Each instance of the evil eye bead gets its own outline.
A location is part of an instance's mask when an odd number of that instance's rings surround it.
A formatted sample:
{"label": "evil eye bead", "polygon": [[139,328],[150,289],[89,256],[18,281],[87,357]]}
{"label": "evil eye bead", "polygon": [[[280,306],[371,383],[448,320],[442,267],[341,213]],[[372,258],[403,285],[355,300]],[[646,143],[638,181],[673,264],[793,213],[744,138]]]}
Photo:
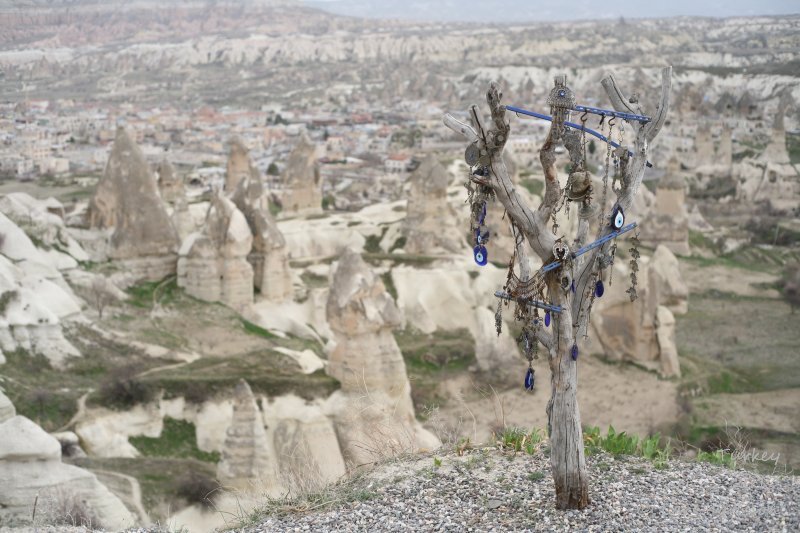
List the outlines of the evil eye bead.
{"label": "evil eye bead", "polygon": [[545,327],[549,327],[551,322],[551,316],[549,311],[547,311],[544,316],[544,321]]}
{"label": "evil eye bead", "polygon": [[525,376],[524,385],[526,390],[531,391],[533,390],[535,381],[534,374],[532,368],[528,368]]}
{"label": "evil eye bead", "polygon": [[614,229],[619,230],[622,228],[625,222],[625,217],[624,212],[621,206],[616,206],[612,214],[612,218],[611,222]]}
{"label": "evil eye bead", "polygon": [[558,91],[558,95],[561,97],[564,97],[566,95],[566,91],[563,89],[562,89]]}
{"label": "evil eye bead", "polygon": [[488,255],[485,246],[481,245],[478,245],[473,248],[474,259],[476,263],[480,266],[485,266],[488,261]]}
{"label": "evil eye bead", "polygon": [[477,246],[481,244],[485,245],[489,240],[490,232],[486,226],[479,226],[475,232],[475,241]]}
{"label": "evil eye bead", "polygon": [[571,349],[571,357],[573,361],[577,361],[579,353],[577,344],[573,344],[572,348]]}
{"label": "evil eye bead", "polygon": [[602,281],[603,280],[598,280],[595,287],[595,293],[598,298],[603,296],[604,292],[604,285]]}

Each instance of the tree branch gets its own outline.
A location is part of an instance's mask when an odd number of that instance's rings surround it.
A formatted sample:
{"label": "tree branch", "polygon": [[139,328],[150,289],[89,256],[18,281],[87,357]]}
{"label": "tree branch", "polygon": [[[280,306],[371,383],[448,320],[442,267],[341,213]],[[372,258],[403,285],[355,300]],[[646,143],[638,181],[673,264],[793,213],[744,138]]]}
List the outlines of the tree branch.
{"label": "tree branch", "polygon": [[[448,128],[464,136],[471,142],[475,142],[479,150],[481,162],[491,169],[490,184],[498,199],[517,226],[522,231],[535,253],[544,261],[550,257],[555,240],[553,236],[545,227],[551,212],[547,207],[534,211],[524,204],[509,175],[502,154],[510,129],[509,125],[505,118],[505,110],[500,103],[502,95],[499,91],[497,84],[492,83],[487,93],[487,102],[490,108],[492,119],[492,127],[488,126],[475,106],[470,107],[469,112],[473,125],[469,126],[457,120],[449,114],[445,115],[443,121]],[[559,186],[555,177],[555,187]]]}
{"label": "tree branch", "polygon": [[[617,195],[617,205],[621,206],[627,218],[630,214],[630,209],[634,198],[642,182],[646,166],[649,143],[657,136],[665,120],[669,107],[672,67],[665,67],[662,71],[662,80],[660,96],[652,122],[639,126],[632,150],[633,156],[629,156],[627,148],[620,150],[621,170],[622,175],[621,188]],[[608,241],[588,254],[585,260],[579,263],[578,274],[575,280],[576,293],[572,303],[572,315],[578,319],[591,301],[591,292],[587,290],[587,285],[592,278],[592,274],[597,265],[597,256],[607,253],[612,244]],[[640,107],[633,109],[625,103],[623,93],[617,86],[613,76],[609,75],[601,82],[616,110],[641,113]],[[606,225],[600,236],[604,236],[612,231],[611,225]]]}
{"label": "tree branch", "polygon": [[534,334],[536,338],[548,351],[550,356],[553,349],[553,338],[551,334],[542,328],[534,329]]}

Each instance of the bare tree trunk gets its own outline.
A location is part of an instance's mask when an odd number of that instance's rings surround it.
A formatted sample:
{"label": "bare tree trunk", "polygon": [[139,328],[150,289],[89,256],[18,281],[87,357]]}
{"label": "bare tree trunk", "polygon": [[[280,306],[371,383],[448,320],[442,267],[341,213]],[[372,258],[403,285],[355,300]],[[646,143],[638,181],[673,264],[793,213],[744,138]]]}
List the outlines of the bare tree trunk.
{"label": "bare tree trunk", "polygon": [[589,501],[588,478],[585,461],[581,421],[577,397],[577,377],[578,363],[572,359],[572,348],[575,343],[572,324],[570,288],[562,289],[560,281],[554,273],[548,281],[550,293],[553,297],[553,303],[562,307],[564,311],[554,317],[554,329],[555,337],[549,360],[551,372],[551,398],[548,404],[548,429],[550,441],[550,459],[556,494],[556,508],[561,509],[582,509],[587,506]]}

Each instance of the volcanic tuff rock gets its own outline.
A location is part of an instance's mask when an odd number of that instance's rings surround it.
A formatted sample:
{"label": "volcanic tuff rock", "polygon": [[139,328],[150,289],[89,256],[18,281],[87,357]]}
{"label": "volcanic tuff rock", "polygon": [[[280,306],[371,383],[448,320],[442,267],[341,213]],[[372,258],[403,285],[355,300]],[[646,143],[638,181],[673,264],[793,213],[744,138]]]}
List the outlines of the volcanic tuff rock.
{"label": "volcanic tuff rock", "polygon": [[305,133],[303,133],[291,153],[285,169],[281,175],[282,189],[280,196],[284,212],[295,214],[312,214],[322,212],[322,186],[319,165],[316,159],[316,148]]}
{"label": "volcanic tuff rock", "polygon": [[439,251],[456,252],[464,249],[462,233],[457,226],[456,216],[447,202],[447,189],[450,178],[446,170],[433,154],[427,156],[409,178],[410,190],[407,206],[407,216],[403,225],[403,233],[406,239],[404,248],[406,252],[414,254],[430,254]]}
{"label": "volcanic tuff rock", "polygon": [[135,277],[153,280],[159,280],[175,271],[176,250],[179,244],[178,237],[159,195],[157,183],[143,154],[123,127],[118,127],[114,143],[103,176],[89,204],[89,223],[92,228],[102,228],[115,227],[110,242],[109,257],[125,266]]}
{"label": "volcanic tuff rock", "polygon": [[[52,519],[63,519],[67,517],[58,515],[70,501],[82,502],[91,517],[93,526],[113,530],[119,530],[131,527],[135,524],[135,519],[120,500],[98,481],[94,474],[77,467],[61,463],[61,446],[55,438],[47,434],[42,428],[23,416],[13,416],[0,423],[0,481],[0,523],[13,526],[30,524],[33,503],[37,498],[37,515]],[[0,405],[3,398],[0,393]]]}
{"label": "volcanic tuff rock", "polygon": [[161,196],[164,201],[170,203],[175,203],[177,199],[185,196],[185,190],[183,180],[175,171],[173,167],[169,161],[165,159],[158,165],[157,171],[158,177],[158,185]]}
{"label": "volcanic tuff rock", "polygon": [[659,244],[654,253],[649,268],[649,272],[652,279],[651,285],[656,293],[656,300],[675,314],[685,314],[688,310],[689,289],[682,276],[678,260],[668,247]]}
{"label": "volcanic tuff rock", "polygon": [[74,258],[59,252],[52,254],[36,247],[26,233],[10,219],[0,213],[0,265],[0,351],[0,365],[6,361],[1,352],[21,349],[44,355],[53,365],[60,365],[68,357],[79,355],[78,351],[64,338],[62,331],[62,321],[80,315],[81,303],[64,280],[58,266],[66,263],[66,267],[77,266]]}
{"label": "volcanic tuff rock", "polygon": [[673,157],[670,161],[665,175],[660,179],[656,190],[654,207],[646,221],[642,226],[642,241],[650,245],[657,245],[662,244],[669,248],[674,253],[685,256],[690,254],[689,241],[689,217],[686,205],[686,185],[677,158]]}
{"label": "volcanic tuff rock", "polygon": [[233,420],[226,432],[226,437],[222,452],[222,459],[217,467],[217,477],[222,484],[244,490],[256,488],[271,491],[277,486],[277,475],[276,462],[270,455],[263,419],[252,392],[246,381],[240,380],[234,392],[234,403]]}
{"label": "volcanic tuff rock", "polygon": [[0,389],[0,423],[2,423],[16,415],[16,411],[14,405],[6,395]]}
{"label": "volcanic tuff rock", "polygon": [[[252,248],[247,258],[253,268],[255,288],[260,291],[261,296],[269,300],[279,302],[292,296],[292,280],[289,266],[285,240],[275,221],[269,212],[269,199],[264,190],[258,172],[254,170],[241,176],[235,189],[231,192],[233,201],[245,217],[253,237]],[[229,173],[231,167],[229,159]]]}
{"label": "volcanic tuff rock", "polygon": [[253,303],[253,270],[247,260],[253,240],[246,218],[229,199],[218,193],[212,200],[203,229],[188,236],[181,246],[178,263],[178,285],[184,288],[188,294],[206,301],[218,301],[238,310],[243,310]]}
{"label": "volcanic tuff rock", "polygon": [[249,151],[240,137],[233,137],[229,142],[230,148],[226,168],[225,190],[227,194],[232,194],[236,191],[240,181],[245,178],[259,179],[259,175],[258,171],[254,166],[249,155]]}
{"label": "volcanic tuff rock", "polygon": [[[592,329],[606,358],[617,361],[631,361],[659,372],[663,377],[681,377],[674,334],[675,323],[674,317],[667,304],[682,310],[685,303],[680,294],[688,293],[673,262],[674,256],[666,247],[660,246],[660,251],[650,259],[641,258],[637,287],[638,298],[632,303],[626,291],[630,285],[629,268],[619,260],[614,263],[613,284],[606,279],[605,295],[595,300],[592,316]],[[656,263],[664,262],[665,266]]]}
{"label": "volcanic tuff rock", "polygon": [[417,448],[438,446],[438,440],[419,425],[415,418],[408,379],[402,355],[391,331],[400,324],[400,313],[380,278],[368,267],[359,254],[348,249],[340,257],[335,267],[326,309],[327,319],[335,337],[335,347],[330,354],[327,373],[342,382],[342,388],[331,397],[332,408],[345,458],[351,466],[375,459],[385,453],[390,454]]}

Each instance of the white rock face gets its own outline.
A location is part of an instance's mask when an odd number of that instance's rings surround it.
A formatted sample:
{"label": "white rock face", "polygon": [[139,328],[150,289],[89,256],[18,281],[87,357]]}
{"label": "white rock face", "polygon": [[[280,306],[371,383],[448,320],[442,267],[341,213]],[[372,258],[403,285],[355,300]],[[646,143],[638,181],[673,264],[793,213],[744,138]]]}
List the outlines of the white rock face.
{"label": "white rock face", "polygon": [[0,523],[22,525],[29,524],[34,500],[38,497],[39,516],[55,513],[59,506],[59,502],[67,498],[73,498],[84,502],[88,510],[94,517],[93,526],[114,530],[126,529],[135,525],[135,519],[120,500],[98,481],[95,475],[83,469],[61,463],[61,446],[58,441],[28,419],[21,416],[14,416],[0,424],[0,480]]}
{"label": "white rock face", "polygon": [[135,436],[159,437],[163,428],[163,413],[159,406],[151,404],[146,406],[138,405],[127,411],[113,411],[105,409],[92,410],[89,415],[76,425],[75,432],[80,438],[85,450],[90,456],[132,458],[138,457],[140,453],[129,443],[128,437]]}
{"label": "white rock face", "polygon": [[14,406],[6,395],[0,390],[0,423],[4,422],[9,419],[16,415],[16,411]]}
{"label": "white rock face", "polygon": [[[53,249],[39,252],[52,256],[47,262],[53,264],[59,271],[77,267],[77,261],[89,261],[89,256],[75,239],[69,233],[65,226],[63,215],[64,208],[58,201],[52,198],[45,200],[38,200],[25,193],[10,193],[0,198],[0,211],[19,226],[24,227],[27,233],[35,236],[46,245],[52,247],[57,246],[59,250]],[[35,256],[30,259],[37,263]]]}
{"label": "white rock face", "polygon": [[[390,272],[398,294],[397,305],[403,312],[404,326],[430,334],[438,330],[452,330],[466,328],[475,338],[475,354],[479,369],[510,377],[516,375],[519,368],[524,363],[516,343],[509,333],[509,327],[504,327],[498,338],[495,328],[494,311],[498,302],[493,294],[505,284],[506,273],[502,270],[488,265],[482,268],[472,267],[479,275],[472,280],[464,264],[456,263],[450,266],[422,269],[407,267],[396,267]],[[507,312],[504,321],[513,318]],[[468,257],[461,261],[469,261]]]}
{"label": "white rock face", "polygon": [[62,321],[80,315],[80,302],[71,290],[54,264],[52,257],[40,251],[17,225],[0,212],[0,233],[5,236],[0,245],[0,298],[3,304],[0,308],[0,351],[5,352],[21,349],[45,355],[54,365],[60,365],[68,357],[79,355],[78,351],[64,338],[62,331]]}
{"label": "white rock face", "polygon": [[246,309],[253,303],[253,269],[246,259],[252,247],[252,236],[246,218],[227,197],[217,194],[209,209],[205,225],[202,231],[190,235],[183,243],[179,252],[178,271],[178,285],[186,290],[188,294],[202,300],[214,302],[221,302],[239,311]]}
{"label": "white rock face", "polygon": [[268,436],[273,444],[277,461],[279,465],[280,483],[285,489],[294,492],[318,488],[325,484],[336,481],[346,474],[345,464],[333,422],[326,415],[320,405],[314,402],[310,402],[293,395],[287,395],[270,400],[262,399],[264,424],[268,429]]}

